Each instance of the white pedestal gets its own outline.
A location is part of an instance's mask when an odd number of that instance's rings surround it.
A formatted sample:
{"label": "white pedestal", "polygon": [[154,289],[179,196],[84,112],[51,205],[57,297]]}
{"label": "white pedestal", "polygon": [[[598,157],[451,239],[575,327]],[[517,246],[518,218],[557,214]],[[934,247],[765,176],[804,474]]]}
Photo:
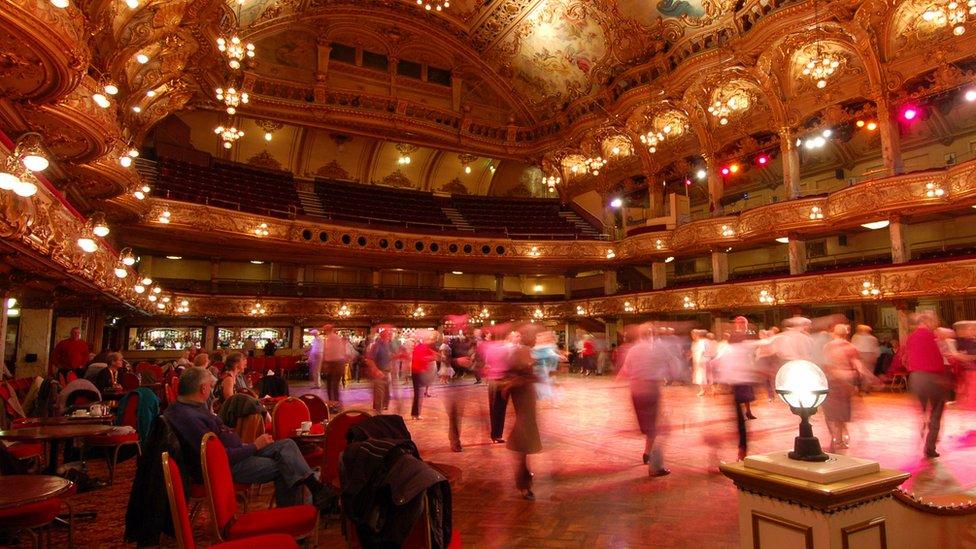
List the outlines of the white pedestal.
{"label": "white pedestal", "polygon": [[805,480],[822,484],[826,484],[848,479],[863,475],[880,472],[880,467],[877,462],[865,459],[835,454],[827,454],[831,457],[825,462],[810,462],[794,460],[788,457],[788,451],[782,451],[772,453],[747,456],[744,461],[744,465],[749,468]]}

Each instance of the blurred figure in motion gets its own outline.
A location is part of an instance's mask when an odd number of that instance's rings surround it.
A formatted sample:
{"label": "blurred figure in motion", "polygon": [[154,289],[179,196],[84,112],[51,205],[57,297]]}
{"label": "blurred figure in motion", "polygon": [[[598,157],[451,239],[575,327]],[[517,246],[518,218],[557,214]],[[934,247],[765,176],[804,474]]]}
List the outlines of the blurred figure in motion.
{"label": "blurred figure in motion", "polygon": [[326,370],[326,384],[328,405],[334,410],[341,407],[340,390],[340,382],[344,375],[345,365],[350,358],[348,351],[348,344],[334,329],[332,325],[323,326],[324,335],[323,360]]}
{"label": "blurred figure in motion", "polygon": [[322,385],[321,380],[321,369],[323,358],[324,338],[320,336],[320,332],[316,329],[312,329],[310,333],[312,340],[309,351],[308,360],[308,365],[310,374],[310,378],[315,388],[321,389]]}
{"label": "blurred figure in motion", "polygon": [[858,351],[860,362],[863,368],[873,373],[876,369],[878,360],[881,354],[879,341],[872,333],[872,327],[865,325],[858,325],[850,341]]}
{"label": "blurred figure in motion", "polygon": [[555,333],[551,331],[545,331],[538,334],[532,352],[534,363],[534,371],[537,378],[536,389],[538,400],[547,400],[553,396],[552,374],[556,371],[561,356],[558,352]]}
{"label": "blurred figure in motion", "polygon": [[373,396],[373,409],[378,413],[389,409],[391,377],[393,358],[393,350],[391,342],[393,330],[388,327],[386,329],[381,328],[373,341],[367,348],[365,352],[365,359],[367,375],[371,380]]}
{"label": "blurred figure in motion", "polygon": [[[511,348],[505,341],[497,341],[493,339],[493,332],[485,330],[484,334],[485,338],[478,347],[479,360],[483,363],[484,375],[488,382],[489,417],[490,423],[490,437],[493,443],[503,443],[504,424],[508,403],[508,393],[504,391],[501,381],[506,372]],[[496,328],[495,333],[506,328],[502,326]]]}
{"label": "blurred figure in motion", "polygon": [[427,388],[433,379],[436,371],[436,363],[438,356],[437,350],[439,337],[439,333],[433,330],[418,335],[418,340],[414,343],[411,362],[411,379],[413,387],[413,401],[411,411],[411,417],[415,420],[421,420],[422,401],[427,395]]}
{"label": "blurred figure in motion", "polygon": [[774,381],[775,375],[781,363],[777,355],[776,343],[779,333],[778,328],[774,327],[769,330],[760,330],[758,343],[756,351],[756,362],[757,370],[762,378],[762,382],[765,387],[768,400],[772,402],[775,396],[774,385]]}
{"label": "blurred figure in motion", "polygon": [[583,339],[579,357],[581,369],[585,376],[589,376],[596,369],[596,359],[597,351],[595,342],[593,336],[588,333]]}
{"label": "blurred figure in motion", "polygon": [[633,403],[640,430],[645,436],[645,447],[642,456],[643,463],[648,464],[650,477],[663,476],[671,472],[663,466],[663,453],[657,439],[659,433],[657,424],[661,397],[661,385],[665,383],[675,365],[670,363],[673,357],[668,353],[655,349],[655,342],[652,338],[653,328],[650,324],[643,324],[638,327],[638,338],[628,351],[618,377],[627,379],[630,385]]}
{"label": "blurred figure in motion", "polygon": [[542,449],[541,440],[538,429],[536,403],[536,386],[537,379],[533,370],[532,349],[527,345],[533,345],[535,337],[531,327],[525,326],[521,332],[515,331],[510,334],[508,340],[510,348],[507,366],[502,377],[503,390],[512,401],[515,414],[515,422],[508,436],[507,448],[516,452],[516,486],[524,499],[534,500],[535,496],[532,490],[532,474],[528,467],[528,454],[540,453]]}
{"label": "blurred figure in motion", "polygon": [[691,331],[691,346],[692,384],[699,386],[698,397],[704,396],[709,385],[707,371],[709,358],[707,356],[708,345],[709,341],[706,337],[706,330],[695,329]]}
{"label": "blurred figure in motion", "polygon": [[863,370],[858,349],[846,339],[850,328],[845,324],[837,324],[832,331],[832,340],[827,343],[823,351],[825,362],[822,366],[827,377],[829,391],[822,406],[831,438],[830,452],[834,452],[839,448],[849,448],[849,436],[846,425],[851,419],[851,401],[858,384],[859,373]]}
{"label": "blurred figure in motion", "polygon": [[743,317],[737,317],[734,331],[729,335],[728,342],[719,353],[715,360],[717,381],[731,385],[738,437],[738,460],[744,459],[748,450],[748,441],[746,420],[757,418],[751,413],[751,404],[755,399],[754,385],[761,381],[762,377],[755,364],[755,354],[758,340],[748,338],[747,323]]}
{"label": "blurred figure in motion", "polygon": [[951,398],[952,383],[934,331],[937,321],[933,313],[926,312],[915,315],[916,326],[905,342],[905,353],[909,375],[909,389],[919,399],[923,415],[928,414],[928,420],[923,420],[922,433],[925,442],[923,455],[927,458],[937,458],[939,454],[936,449],[945,403]]}

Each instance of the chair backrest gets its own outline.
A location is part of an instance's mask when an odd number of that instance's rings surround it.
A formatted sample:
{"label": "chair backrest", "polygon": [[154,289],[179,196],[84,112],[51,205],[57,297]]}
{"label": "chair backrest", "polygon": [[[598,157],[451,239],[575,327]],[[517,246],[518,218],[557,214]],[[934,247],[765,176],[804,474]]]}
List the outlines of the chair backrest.
{"label": "chair backrest", "polygon": [[120,384],[125,391],[131,391],[137,389],[140,385],[140,381],[138,377],[134,374],[127,372],[122,372],[120,376]]}
{"label": "chair backrest", "polygon": [[289,397],[277,403],[272,414],[273,435],[276,440],[282,440],[294,435],[296,429],[300,428],[303,421],[310,421],[310,416],[309,409],[302,400],[293,397]]}
{"label": "chair backrest", "polygon": [[255,356],[248,359],[248,364],[250,369],[254,371],[263,372],[265,367],[266,360],[265,357],[259,357]]}
{"label": "chair backrest", "polygon": [[139,393],[135,391],[126,396],[126,404],[119,419],[119,424],[132,427],[138,431],[138,409],[140,398]]}
{"label": "chair backrest", "polygon": [[273,356],[265,357],[264,371],[269,370],[275,371],[277,374],[279,367],[279,357]]}
{"label": "chair backrest", "polygon": [[235,430],[243,443],[252,443],[259,436],[264,433],[265,429],[264,414],[256,413],[239,418],[235,427]]}
{"label": "chair backrest", "polygon": [[166,406],[167,405],[171,404],[176,401],[177,395],[177,390],[171,382],[165,385]]}
{"label": "chair backrest", "polygon": [[328,405],[318,396],[314,394],[304,394],[299,397],[303,403],[307,406],[310,416],[310,420],[315,423],[326,421],[329,419],[329,412]]}
{"label": "chair backrest", "polygon": [[212,519],[216,532],[217,539],[223,542],[223,533],[225,529],[236,516],[238,509],[235,490],[228,457],[224,446],[218,437],[213,433],[207,433],[201,443],[201,461],[205,485]]}
{"label": "chair backrest", "polygon": [[325,438],[325,453],[321,477],[322,483],[336,485],[339,477],[339,456],[344,451],[348,444],[346,436],[352,426],[365,420],[371,416],[371,412],[360,410],[346,410],[334,416],[326,427]]}
{"label": "chair backrest", "polygon": [[162,465],[169,504],[177,542],[179,549],[194,549],[193,532],[186,501],[181,473],[175,460],[171,460],[168,452],[162,452]]}

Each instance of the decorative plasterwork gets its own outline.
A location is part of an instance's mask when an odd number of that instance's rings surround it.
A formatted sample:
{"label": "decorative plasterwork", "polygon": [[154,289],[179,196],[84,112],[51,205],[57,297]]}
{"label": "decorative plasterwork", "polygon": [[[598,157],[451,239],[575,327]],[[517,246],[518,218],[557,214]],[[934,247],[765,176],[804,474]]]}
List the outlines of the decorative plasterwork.
{"label": "decorative plasterwork", "polygon": [[351,178],[348,172],[335,159],[330,162],[320,167],[315,173],[316,176],[325,179],[350,180]]}
{"label": "decorative plasterwork", "polygon": [[281,163],[273,157],[267,150],[265,150],[250,157],[246,162],[247,164],[267,169],[276,170],[281,170]]}

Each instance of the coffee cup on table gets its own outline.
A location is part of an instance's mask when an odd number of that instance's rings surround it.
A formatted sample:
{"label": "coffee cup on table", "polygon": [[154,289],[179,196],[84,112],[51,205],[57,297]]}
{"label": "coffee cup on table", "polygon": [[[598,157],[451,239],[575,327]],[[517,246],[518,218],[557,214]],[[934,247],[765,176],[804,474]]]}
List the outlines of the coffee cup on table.
{"label": "coffee cup on table", "polygon": [[312,425],[312,421],[305,421],[301,422],[301,432],[304,433],[309,433],[311,429]]}

